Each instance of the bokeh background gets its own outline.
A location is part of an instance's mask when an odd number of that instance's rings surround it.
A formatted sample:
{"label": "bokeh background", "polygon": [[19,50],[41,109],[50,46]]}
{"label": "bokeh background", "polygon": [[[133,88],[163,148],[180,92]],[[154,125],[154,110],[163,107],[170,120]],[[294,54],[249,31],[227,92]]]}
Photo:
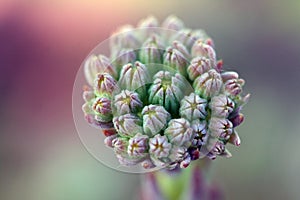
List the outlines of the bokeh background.
{"label": "bokeh background", "polygon": [[247,82],[245,90],[252,93],[252,97],[244,112],[247,121],[238,129],[242,139],[242,145],[238,148],[232,147],[233,159],[219,159],[213,163],[213,179],[222,187],[227,199],[300,199],[300,132],[300,91],[300,1],[260,0],[247,1],[229,0],[216,1],[142,0],[111,1],[93,0],[0,0],[0,131],[1,135],[0,146],[0,200],[37,200],[126,199],[133,199],[139,186],[140,176],[118,172],[104,166],[90,156],[79,140],[72,118],[72,88],[76,73],[83,60],[92,48],[105,39],[119,26],[126,23],[135,24],[142,18],[151,14],[162,20],[171,13],[183,19],[188,27],[205,29],[215,41],[218,57],[224,60],[225,68],[237,70]]}

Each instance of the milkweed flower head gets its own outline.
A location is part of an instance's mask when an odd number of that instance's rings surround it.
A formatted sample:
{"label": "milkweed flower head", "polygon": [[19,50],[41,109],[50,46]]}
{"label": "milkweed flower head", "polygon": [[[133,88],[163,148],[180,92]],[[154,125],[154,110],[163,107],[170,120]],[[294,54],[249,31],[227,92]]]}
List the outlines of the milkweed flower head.
{"label": "milkweed flower head", "polygon": [[231,157],[231,153],[227,149],[227,143],[239,146],[241,142],[236,129],[244,120],[244,116],[241,112],[242,108],[247,102],[250,95],[243,95],[244,80],[240,78],[237,72],[227,71],[223,68],[223,60],[218,60],[213,41],[203,30],[194,30],[187,28],[181,20],[174,16],[170,16],[160,24],[156,18],[151,16],[140,21],[136,28],[130,25],[123,26],[112,34],[110,41],[110,55],[89,55],[84,64],[84,73],[88,86],[83,93],[84,104],[82,108],[87,122],[95,127],[100,128],[106,138],[104,142],[115,154],[120,163],[125,166],[140,165],[145,168],[164,167],[171,169],[178,167],[185,168],[193,161],[207,157],[214,160],[217,156]]}

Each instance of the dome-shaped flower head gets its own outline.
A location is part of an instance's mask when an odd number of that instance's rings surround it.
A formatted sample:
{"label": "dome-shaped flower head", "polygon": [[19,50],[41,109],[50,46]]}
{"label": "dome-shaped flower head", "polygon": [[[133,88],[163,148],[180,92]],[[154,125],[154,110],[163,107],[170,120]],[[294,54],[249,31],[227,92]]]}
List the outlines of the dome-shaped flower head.
{"label": "dome-shaped flower head", "polygon": [[178,146],[187,146],[191,145],[191,142],[194,135],[193,129],[190,127],[190,123],[185,119],[184,118],[181,118],[177,119],[173,119],[168,123],[168,127],[166,129],[164,133],[168,138],[171,143]]}
{"label": "dome-shaped flower head", "polygon": [[111,64],[109,58],[103,55],[98,55],[98,56],[93,54],[87,59],[84,65],[84,70],[85,76],[88,82],[92,87],[97,74],[106,72],[107,73],[111,75],[115,78],[117,78],[118,75],[117,74],[116,68]]}
{"label": "dome-shaped flower head", "polygon": [[197,77],[203,74],[209,70],[210,68],[211,70],[210,61],[208,58],[199,56],[192,59],[190,64],[187,69],[188,76],[190,80],[194,81]]}
{"label": "dome-shaped flower head", "polygon": [[96,119],[99,121],[106,122],[111,121],[112,117],[113,117],[111,107],[111,100],[109,98],[105,97],[99,97],[97,98],[96,98],[92,105],[92,108],[96,115]]}
{"label": "dome-shaped flower head", "polygon": [[111,95],[115,89],[117,84],[116,81],[110,74],[106,73],[100,73],[99,75],[98,73],[94,82],[94,90],[96,94],[97,95],[102,96],[100,95],[106,94]]}
{"label": "dome-shaped flower head", "polygon": [[113,121],[115,128],[119,134],[125,137],[131,137],[137,134],[142,132],[142,121],[136,115],[130,114],[127,114],[123,115],[116,117],[113,118]]}
{"label": "dome-shaped flower head", "polygon": [[220,75],[216,70],[212,69],[198,77],[194,82],[193,85],[194,88],[196,93],[203,97],[211,97],[215,95],[219,94],[220,90],[222,86],[222,80]]}
{"label": "dome-shaped flower head", "polygon": [[228,140],[233,131],[233,126],[231,122],[227,119],[218,118],[213,117],[210,121],[208,127],[211,134],[211,136],[222,139],[223,140]]}
{"label": "dome-shaped flower head", "polygon": [[223,94],[217,96],[215,96],[211,99],[210,106],[211,112],[213,116],[218,117],[224,118],[228,117],[230,113],[232,113],[233,110],[235,106],[234,102],[227,96]]}
{"label": "dome-shaped flower head", "polygon": [[149,90],[149,102],[152,104],[160,104],[158,105],[164,106],[165,109],[171,113],[178,113],[178,110],[180,102],[184,95],[183,91],[189,89],[187,83],[185,83],[184,79],[181,75],[177,73],[174,75],[167,71],[160,71],[153,76],[154,80]]}
{"label": "dome-shaped flower head", "polygon": [[122,115],[130,113],[134,113],[136,112],[143,107],[143,103],[142,102],[139,98],[139,95],[135,92],[134,92],[127,90],[122,90],[120,93],[114,96],[114,105],[116,109],[116,112],[120,115]]}
{"label": "dome-shaped flower head", "polygon": [[169,154],[172,146],[168,141],[167,137],[166,136],[162,136],[158,134],[159,135],[156,135],[152,138],[149,139],[149,153],[156,158],[161,158],[168,157]]}
{"label": "dome-shaped flower head", "polygon": [[140,97],[144,96],[146,92],[146,87],[145,87],[150,81],[149,73],[147,67],[143,64],[138,61],[133,64],[130,63],[126,65],[124,65],[122,69],[120,74],[119,85],[122,88],[133,91],[136,90],[137,93],[139,93]]}
{"label": "dome-shaped flower head", "polygon": [[149,39],[144,42],[140,50],[139,57],[140,61],[145,64],[154,63],[162,63],[162,59],[163,53],[165,48],[160,38],[156,35],[152,35]]}
{"label": "dome-shaped flower head", "polygon": [[128,150],[127,148],[128,155],[132,157],[141,158],[147,156],[148,142],[149,139],[147,135],[143,135],[139,133],[133,137],[129,139]]}
{"label": "dome-shaped flower head", "polygon": [[216,54],[214,49],[209,45],[204,43],[202,39],[198,39],[194,44],[192,48],[191,53],[193,57],[199,56],[208,58],[210,60],[210,64],[212,68],[215,68],[216,66],[217,61],[216,60]]}
{"label": "dome-shaped flower head", "polygon": [[171,115],[167,112],[163,106],[153,105],[148,105],[150,106],[145,106],[142,111],[143,121],[143,127],[144,133],[150,136],[152,136],[156,134],[165,129],[169,120],[171,119]]}
{"label": "dome-shaped flower head", "polygon": [[180,73],[181,75],[186,76],[186,69],[188,65],[188,61],[185,57],[180,51],[175,48],[171,47],[168,47],[164,55],[164,65],[166,65],[174,69]]}
{"label": "dome-shaped flower head", "polygon": [[196,94],[195,93],[191,93],[189,96],[185,96],[181,101],[180,110],[180,116],[186,119],[191,122],[194,120],[199,119],[205,119],[207,114],[206,110],[207,100],[200,97]]}

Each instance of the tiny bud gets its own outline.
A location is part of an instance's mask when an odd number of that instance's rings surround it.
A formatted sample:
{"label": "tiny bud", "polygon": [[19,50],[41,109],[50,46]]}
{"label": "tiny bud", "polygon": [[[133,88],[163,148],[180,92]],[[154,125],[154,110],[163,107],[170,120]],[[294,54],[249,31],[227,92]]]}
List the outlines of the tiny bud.
{"label": "tiny bud", "polygon": [[201,121],[198,119],[193,121],[191,126],[194,132],[195,136],[192,142],[192,145],[197,147],[205,145],[207,142],[208,137],[207,130],[207,125],[206,121]]}
{"label": "tiny bud", "polygon": [[230,143],[236,146],[240,146],[241,142],[241,140],[237,132],[235,131],[234,130],[231,136],[230,135],[229,143]]}
{"label": "tiny bud", "polygon": [[117,136],[115,133],[115,135],[107,136],[104,140],[104,144],[109,147],[113,147],[113,140],[118,137]]}
{"label": "tiny bud", "polygon": [[138,94],[134,92],[126,90],[122,90],[121,93],[117,94],[114,98],[114,105],[116,108],[116,112],[120,115],[137,112],[139,109],[143,107],[143,104],[139,98]]}
{"label": "tiny bud", "polygon": [[207,100],[205,99],[200,98],[197,94],[193,93],[192,92],[189,96],[185,96],[181,101],[180,112],[180,116],[186,119],[191,122],[192,121],[196,119],[205,119],[207,114],[206,110]]}
{"label": "tiny bud", "polygon": [[94,88],[96,95],[100,95],[98,96],[105,94],[112,94],[116,87],[116,81],[110,74],[106,73],[100,73],[99,75],[98,73],[94,82]]}
{"label": "tiny bud", "polygon": [[233,79],[226,81],[224,84],[225,92],[230,95],[235,96],[236,96],[242,92],[242,86],[244,85],[245,81],[242,79]]}
{"label": "tiny bud", "polygon": [[212,115],[218,117],[228,117],[230,113],[232,113],[233,110],[235,105],[234,103],[228,96],[221,94],[222,95],[215,96],[211,99],[210,106]]}
{"label": "tiny bud", "polygon": [[186,68],[188,65],[188,61],[186,57],[178,50],[172,47],[168,47],[163,57],[164,57],[164,64],[178,71],[181,75],[186,76]]}
{"label": "tiny bud", "polygon": [[192,59],[190,64],[187,69],[187,74],[188,72],[189,79],[193,81],[198,77],[209,70],[210,68],[210,60],[208,58],[202,57],[196,57]]}
{"label": "tiny bud", "polygon": [[84,91],[83,94],[83,98],[85,102],[88,102],[91,101],[94,97],[95,99],[95,95],[93,91]]}
{"label": "tiny bud", "polygon": [[172,146],[168,141],[166,136],[156,135],[154,137],[149,140],[149,144],[150,150],[149,148],[149,153],[153,155],[157,158],[163,158],[168,156]]}
{"label": "tiny bud", "polygon": [[153,63],[162,63],[162,57],[164,50],[165,49],[163,44],[159,37],[156,35],[154,35],[148,39],[142,46],[139,53],[139,58],[141,62],[146,64]]}
{"label": "tiny bud", "polygon": [[194,44],[192,48],[191,53],[193,57],[199,56],[208,58],[210,60],[211,68],[216,68],[216,55],[215,51],[211,46],[204,43],[203,42],[201,39],[198,39]]}
{"label": "tiny bud", "polygon": [[108,98],[104,97],[100,97],[96,98],[92,105],[92,108],[95,113],[96,117],[98,121],[106,122],[111,121],[112,117],[111,102],[112,101]]}
{"label": "tiny bud", "polygon": [[231,134],[232,134],[233,130],[233,126],[231,122],[227,119],[224,119],[212,117],[210,121],[208,127],[209,130],[211,134],[211,136],[222,139],[227,140],[229,139]]}
{"label": "tiny bud", "polygon": [[178,41],[175,40],[174,42],[173,40],[172,47],[177,50],[181,53],[182,53],[182,54],[185,58],[189,60],[191,56],[187,49],[183,44]]}
{"label": "tiny bud", "polygon": [[180,168],[187,168],[189,165],[191,161],[191,158],[189,154],[184,160],[180,162]]}
{"label": "tiny bud", "polygon": [[222,71],[223,67],[223,60],[218,60],[216,66],[216,71],[220,73]]}
{"label": "tiny bud", "polygon": [[141,158],[146,156],[147,155],[148,141],[148,136],[144,135],[138,133],[138,134],[134,136],[135,137],[129,139],[128,151],[128,155],[133,157],[137,157]]}
{"label": "tiny bud", "polygon": [[169,29],[177,31],[182,30],[184,28],[184,24],[182,20],[181,20],[175,16],[173,15],[169,15],[171,16],[168,16],[162,24],[162,28]]}
{"label": "tiny bud", "polygon": [[136,116],[132,114],[126,114],[118,117],[114,117],[113,120],[114,126],[118,133],[119,134],[125,137],[132,136],[133,136],[138,133],[141,133],[142,131],[142,121]]}
{"label": "tiny bud", "polygon": [[140,28],[151,28],[158,27],[159,25],[159,23],[157,19],[153,16],[148,16],[147,18],[143,19],[139,22],[137,27]]}
{"label": "tiny bud", "polygon": [[224,83],[229,80],[234,79],[238,79],[239,76],[237,72],[230,71],[226,71],[226,72],[221,73],[221,76]]}
{"label": "tiny bud", "polygon": [[234,128],[235,127],[236,127],[240,125],[244,120],[244,115],[241,113],[238,114],[233,117],[229,119],[232,123]]}

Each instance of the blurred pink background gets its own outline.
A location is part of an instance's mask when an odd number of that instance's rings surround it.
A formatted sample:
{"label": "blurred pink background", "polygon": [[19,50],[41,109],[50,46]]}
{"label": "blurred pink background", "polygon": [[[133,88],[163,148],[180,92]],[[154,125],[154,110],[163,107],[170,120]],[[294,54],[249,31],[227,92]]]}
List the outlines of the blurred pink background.
{"label": "blurred pink background", "polygon": [[246,79],[247,83],[245,90],[252,93],[252,99],[245,110],[246,122],[239,130],[242,136],[243,143],[239,150],[233,148],[234,158],[227,160],[221,159],[216,162],[214,167],[216,179],[223,188],[228,199],[300,199],[300,193],[297,187],[300,183],[299,169],[300,165],[299,157],[300,145],[299,127],[300,117],[299,95],[300,61],[300,1],[261,0],[249,1],[226,0],[222,1],[176,1],[168,0],[140,1],[136,0],[122,1],[112,0],[108,1],[34,0],[1,0],[0,5],[0,78],[1,101],[0,108],[0,129],[2,138],[0,144],[0,199],[133,199],[138,188],[139,177],[135,175],[120,173],[105,167],[92,158],[84,148],[77,135],[72,116],[72,88],[76,73],[85,57],[97,44],[105,39],[119,26],[126,23],[135,24],[142,18],[151,14],[156,16],[160,21],[170,14],[174,14],[183,19],[188,27],[205,29],[215,42],[218,56],[224,60],[225,68],[236,70]]}

